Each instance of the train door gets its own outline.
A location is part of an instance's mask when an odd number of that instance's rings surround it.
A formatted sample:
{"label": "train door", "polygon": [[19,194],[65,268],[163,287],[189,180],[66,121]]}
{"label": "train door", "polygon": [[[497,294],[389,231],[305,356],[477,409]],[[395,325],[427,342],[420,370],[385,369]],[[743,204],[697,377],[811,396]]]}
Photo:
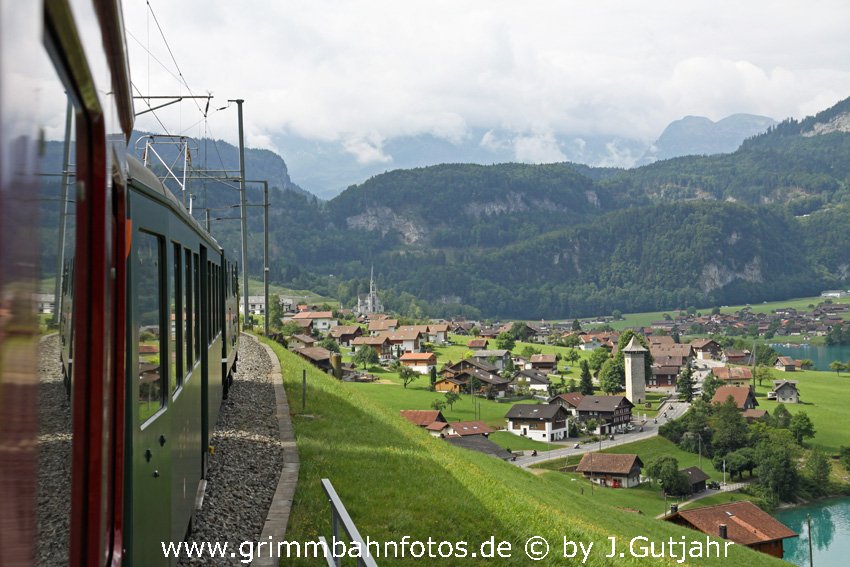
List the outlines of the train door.
{"label": "train door", "polygon": [[[165,239],[162,235],[137,229],[133,235],[129,275],[131,282],[127,300],[132,302],[133,315],[130,319],[128,334],[131,353],[129,400],[135,407],[131,408],[128,427],[132,429],[132,452],[130,462],[132,477],[130,488],[133,540],[131,546],[132,565],[142,566],[162,564],[164,560],[161,544],[171,540],[171,460],[169,400],[169,347],[171,332],[168,304],[169,296],[166,275],[169,257]],[[134,217],[143,218],[148,215],[138,213],[151,208],[138,201],[134,206]]]}

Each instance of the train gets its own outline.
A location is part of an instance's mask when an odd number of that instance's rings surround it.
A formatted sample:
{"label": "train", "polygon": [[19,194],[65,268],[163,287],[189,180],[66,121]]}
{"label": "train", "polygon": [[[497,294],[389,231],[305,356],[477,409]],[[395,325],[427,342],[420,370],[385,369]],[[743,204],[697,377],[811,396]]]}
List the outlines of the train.
{"label": "train", "polygon": [[237,264],[183,206],[157,176],[127,152],[135,116],[120,0],[0,0],[0,287],[0,502],[0,566],[34,564],[39,535],[37,499],[41,444],[45,441],[39,430],[40,393],[38,349],[42,337],[33,303],[40,270],[39,215],[46,137],[62,107],[55,101],[70,101],[74,127],[72,204],[73,228],[62,269],[59,332],[61,364],[70,412],[67,538],[67,564],[74,566],[114,565],[145,566],[173,564],[177,559],[164,557],[161,542],[180,542],[190,533],[193,514],[203,498],[208,470],[209,439],[238,364],[240,318]]}

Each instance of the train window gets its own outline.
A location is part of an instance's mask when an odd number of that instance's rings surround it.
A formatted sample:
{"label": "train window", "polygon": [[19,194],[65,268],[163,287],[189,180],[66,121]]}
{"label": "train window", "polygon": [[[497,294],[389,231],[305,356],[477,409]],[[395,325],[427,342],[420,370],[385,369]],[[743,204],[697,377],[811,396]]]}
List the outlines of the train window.
{"label": "train window", "polygon": [[200,323],[201,319],[200,304],[200,261],[199,256],[196,252],[193,256],[194,286],[194,308],[193,312],[194,330],[194,337],[195,361],[200,360],[201,336],[201,330]]}
{"label": "train window", "polygon": [[161,274],[162,260],[162,247],[161,238],[156,235],[140,232],[137,237],[135,282],[137,286],[136,298],[138,313],[137,345],[138,365],[138,414],[140,423],[145,422],[163,406],[163,395],[162,342],[163,316],[161,303],[163,278]]}
{"label": "train window", "polygon": [[169,377],[170,392],[182,387],[183,375],[182,335],[183,331],[182,288],[182,247],[177,243],[173,243],[173,265],[169,280],[172,286],[172,292],[170,306],[170,331],[169,354],[171,362]]}
{"label": "train window", "polygon": [[192,316],[192,287],[192,252],[186,248],[185,253],[185,299],[183,307],[184,313],[184,336],[185,340],[186,374],[191,373],[194,364],[194,360],[192,342],[192,331],[193,327]]}
{"label": "train window", "polygon": [[212,323],[212,315],[214,311],[212,307],[212,295],[213,297],[212,288],[213,281],[212,272],[212,263],[207,260],[207,281],[206,296],[207,300],[206,305],[207,308],[206,313],[206,326],[208,342],[208,345],[211,345],[213,340]]}

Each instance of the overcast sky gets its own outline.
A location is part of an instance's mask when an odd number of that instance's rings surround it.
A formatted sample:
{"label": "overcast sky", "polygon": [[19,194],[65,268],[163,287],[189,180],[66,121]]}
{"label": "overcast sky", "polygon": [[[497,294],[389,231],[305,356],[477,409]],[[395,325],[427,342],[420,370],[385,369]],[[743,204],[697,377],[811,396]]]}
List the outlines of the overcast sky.
{"label": "overcast sky", "polygon": [[[546,140],[555,135],[607,134],[653,140],[670,121],[691,114],[718,120],[733,113],[754,113],[779,119],[810,115],[850,95],[850,43],[847,39],[850,5],[846,0],[771,1],[597,0],[575,1],[404,1],[149,0],[184,76],[195,94],[214,93],[208,132],[227,141],[236,142],[236,107],[216,112],[230,98],[244,98],[247,145],[275,149],[273,138],[283,133],[340,144],[364,162],[383,159],[382,144],[391,137],[427,133],[458,141],[472,128],[502,129]],[[177,72],[144,0],[123,0],[133,81],[143,94],[186,93],[174,76]],[[200,112],[190,102],[157,113],[171,133],[203,134]],[[138,119],[138,129],[162,130],[148,114]]]}

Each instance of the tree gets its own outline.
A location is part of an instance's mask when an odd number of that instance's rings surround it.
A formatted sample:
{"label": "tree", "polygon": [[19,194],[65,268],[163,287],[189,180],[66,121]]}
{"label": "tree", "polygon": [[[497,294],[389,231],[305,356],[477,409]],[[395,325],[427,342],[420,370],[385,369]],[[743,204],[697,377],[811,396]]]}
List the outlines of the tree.
{"label": "tree", "polygon": [[805,469],[814,486],[820,493],[824,493],[828,486],[831,468],[828,458],[822,450],[815,448],[811,453],[805,465]]}
{"label": "tree", "polygon": [[437,381],[437,375],[436,366],[432,366],[430,370],[430,384],[429,388],[432,392],[435,388],[435,385]]}
{"label": "tree", "polygon": [[757,381],[760,387],[766,379],[769,383],[773,379],[773,375],[771,370],[769,367],[762,365],[758,365],[755,369],[754,376]]}
{"label": "tree", "polygon": [[835,360],[829,363],[829,368],[835,371],[838,376],[842,370],[846,370],[846,365],[839,360]]}
{"label": "tree", "polygon": [[771,346],[764,344],[759,344],[755,346],[755,353],[756,364],[772,367],[778,358],[778,354]]}
{"label": "tree", "polygon": [[605,362],[599,374],[599,381],[601,389],[608,394],[612,394],[623,390],[624,386],[624,382],[621,378],[621,374],[615,359],[610,359]]}
{"label": "tree", "polygon": [[472,336],[477,337],[480,335],[480,330],[477,326],[473,326],[470,330],[469,332]]}
{"label": "tree", "polygon": [[581,360],[580,367],[581,367],[580,382],[577,390],[583,395],[592,395],[594,391],[594,388],[590,371],[590,368],[587,360]]}
{"label": "tree", "polygon": [[531,345],[525,345],[519,354],[524,358],[529,359],[536,354],[540,354],[541,350],[537,349]]}
{"label": "tree", "polygon": [[338,344],[333,338],[327,337],[318,342],[318,346],[324,348],[330,352],[339,353],[340,349]]}
{"label": "tree", "polygon": [[612,316],[613,320],[618,321],[622,319],[623,319],[622,312],[616,309],[612,311]]}
{"label": "tree", "polygon": [[283,316],[283,307],[278,296],[269,296],[270,304],[268,313],[269,319],[269,327],[275,329],[280,327]]}
{"label": "tree", "polygon": [[839,450],[839,458],[842,465],[849,474],[850,472],[850,447],[846,446],[841,446]]}
{"label": "tree", "polygon": [[571,330],[575,332],[576,331],[581,331],[582,329],[581,325],[578,319],[574,319],[571,326]]}
{"label": "tree", "polygon": [[720,380],[712,373],[709,373],[707,377],[704,379],[702,389],[702,395],[703,399],[707,402],[711,402],[717,389],[721,384]]}
{"label": "tree", "polygon": [[403,383],[404,388],[406,389],[408,385],[417,379],[421,377],[421,374],[417,372],[410,367],[406,366],[402,366],[399,370],[399,376]]}
{"label": "tree", "polygon": [[725,466],[725,470],[733,479],[736,475],[740,478],[743,478],[743,472],[747,471],[752,478],[753,472],[757,465],[755,453],[755,450],[749,447],[744,447],[723,456],[717,455],[713,460],[714,468],[719,471],[723,471]]}
{"label": "tree", "polygon": [[563,339],[563,345],[566,347],[574,348],[580,345],[581,341],[578,334],[570,334]]}
{"label": "tree", "polygon": [[814,363],[813,360],[809,359],[801,359],[800,361],[801,365],[801,369],[806,370],[808,370],[814,367]]}
{"label": "tree", "polygon": [[280,331],[282,335],[287,336],[291,336],[295,334],[299,334],[302,328],[298,324],[293,321],[290,321],[285,324],[281,326]]}
{"label": "tree", "polygon": [[610,353],[605,347],[598,347],[592,351],[589,361],[590,368],[594,373],[598,374],[604,363],[610,359]]}
{"label": "tree", "polygon": [[525,322],[515,321],[508,332],[517,340],[524,341],[528,339],[532,331]]}
{"label": "tree", "polygon": [[450,409],[453,409],[453,404],[457,402],[461,398],[460,394],[448,390],[445,394],[446,403],[447,403]]}
{"label": "tree", "polygon": [[694,395],[694,383],[693,372],[689,365],[687,365],[677,381],[676,388],[680,398],[690,403],[693,399]]}
{"label": "tree", "polygon": [[774,427],[780,429],[789,429],[792,416],[784,404],[778,404],[771,417],[771,421]]}
{"label": "tree", "polygon": [[788,429],[793,435],[799,445],[802,445],[804,438],[812,438],[815,434],[815,429],[810,417],[803,411],[799,411],[791,417]]}
{"label": "tree", "polygon": [[499,334],[496,338],[496,343],[498,348],[510,351],[512,351],[516,344],[516,340],[509,332],[504,332]]}
{"label": "tree", "polygon": [[431,406],[434,410],[440,411],[444,410],[447,404],[448,403],[444,400],[436,399],[432,401]]}
{"label": "tree", "polygon": [[736,404],[730,397],[725,402],[716,407],[712,423],[713,434],[711,439],[714,453],[722,456],[744,447],[748,441],[748,429],[747,424]]}
{"label": "tree", "polygon": [[365,371],[367,365],[375,365],[379,363],[379,358],[377,352],[371,347],[367,346],[363,346],[353,355],[352,361],[356,364],[362,364]]}
{"label": "tree", "polygon": [[676,496],[685,495],[690,493],[690,486],[686,475],[678,470],[678,460],[668,455],[664,455],[649,462],[646,468],[647,476],[660,483],[665,493]]}
{"label": "tree", "polygon": [[570,348],[565,357],[565,358],[569,363],[574,364],[578,362],[582,358],[578,351],[574,348]]}
{"label": "tree", "polygon": [[796,496],[799,479],[795,460],[798,449],[790,432],[786,430],[774,430],[763,440],[759,444],[756,449],[756,460],[758,464],[754,471],[758,478],[758,483],[766,489],[767,493],[775,493],[782,501],[792,501]]}

